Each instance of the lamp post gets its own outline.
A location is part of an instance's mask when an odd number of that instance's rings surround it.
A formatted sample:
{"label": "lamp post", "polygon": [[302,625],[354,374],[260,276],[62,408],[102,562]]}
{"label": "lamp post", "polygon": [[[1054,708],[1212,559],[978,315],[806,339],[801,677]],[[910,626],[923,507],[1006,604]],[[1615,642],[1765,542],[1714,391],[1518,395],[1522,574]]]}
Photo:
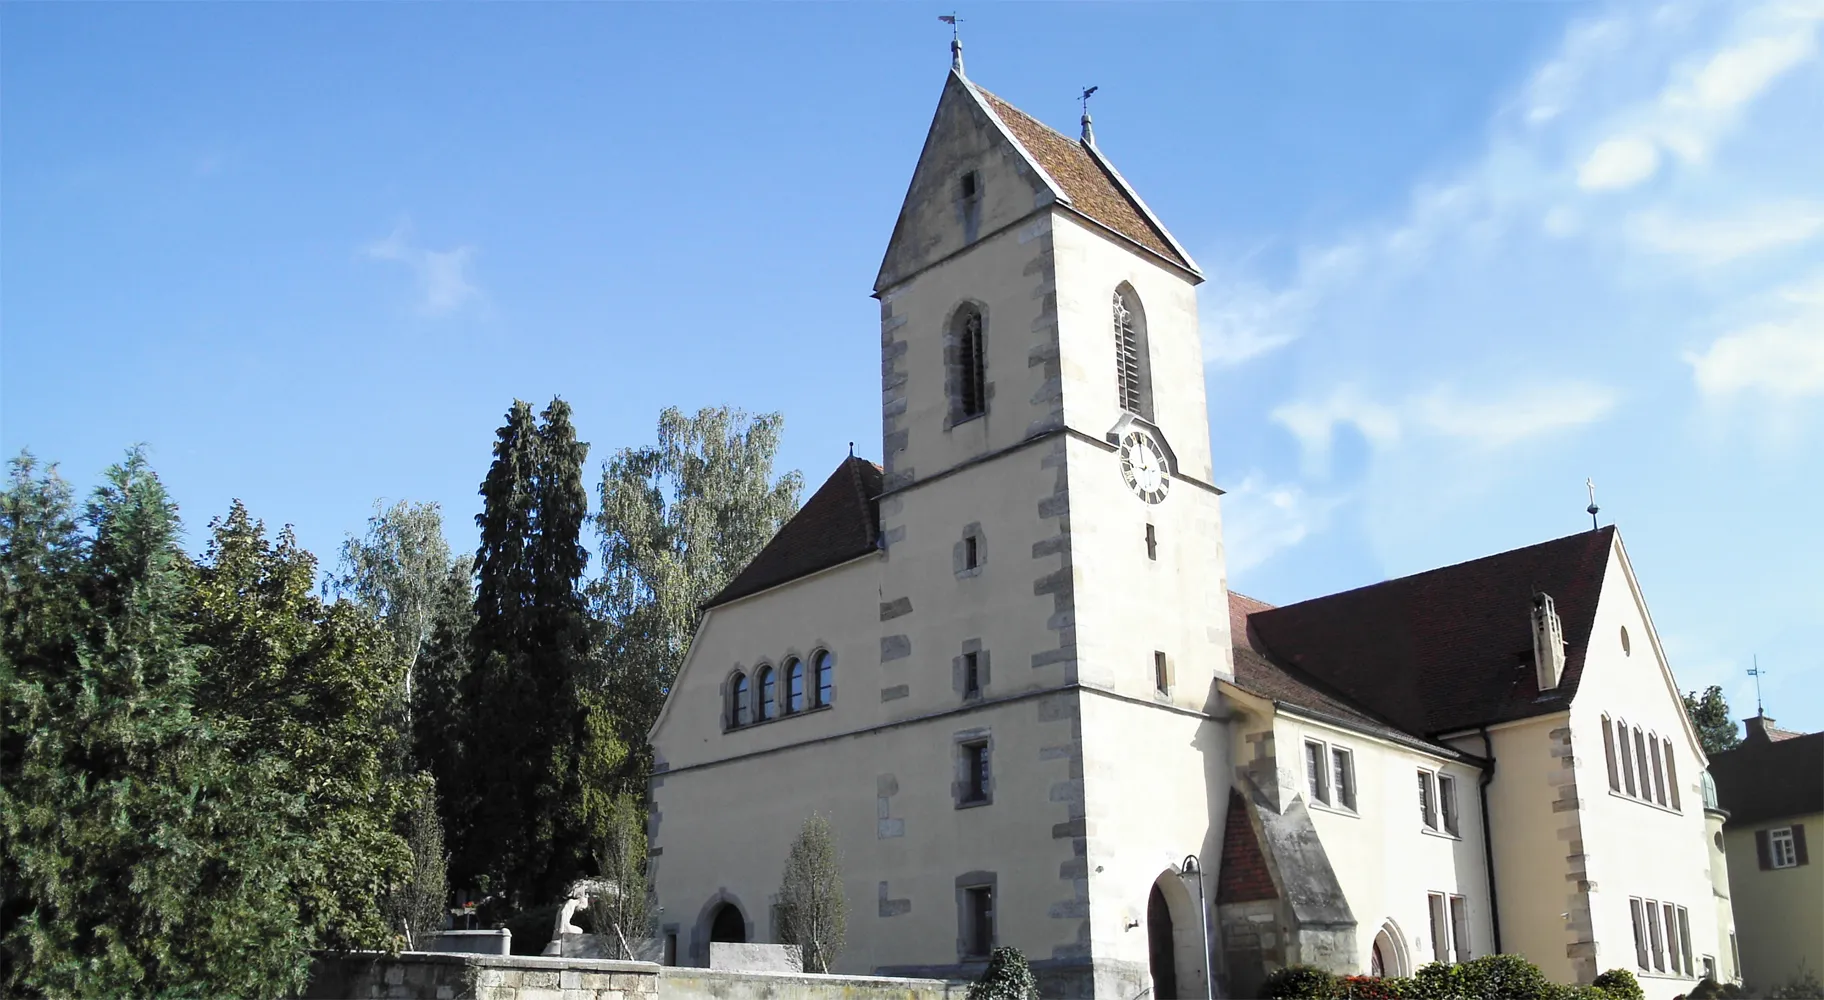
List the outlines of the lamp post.
{"label": "lamp post", "polygon": [[1187,881],[1196,879],[1202,945],[1203,967],[1206,983],[1206,998],[1214,998],[1213,979],[1213,971],[1211,967],[1210,944],[1207,921],[1207,909],[1201,868],[1195,854],[1186,856],[1181,866],[1180,877]]}

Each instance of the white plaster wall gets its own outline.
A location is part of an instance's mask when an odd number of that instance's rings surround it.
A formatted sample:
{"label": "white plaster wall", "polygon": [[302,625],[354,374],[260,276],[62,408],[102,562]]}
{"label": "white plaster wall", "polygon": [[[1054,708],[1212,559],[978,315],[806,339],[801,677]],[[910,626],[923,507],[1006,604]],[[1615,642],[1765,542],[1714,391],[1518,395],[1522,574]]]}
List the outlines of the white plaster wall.
{"label": "white plaster wall", "polygon": [[[811,811],[829,817],[841,852],[849,910],[847,946],[836,965],[837,972],[865,973],[881,966],[950,964],[957,961],[956,877],[971,870],[996,872],[999,940],[1034,956],[1047,956],[1060,941],[1061,922],[1047,919],[1047,907],[1059,897],[1059,866],[1069,855],[1069,842],[1052,840],[1050,788],[1067,777],[1068,762],[1041,756],[1057,726],[1040,720],[1040,698],[990,704],[928,720],[663,774],[655,782],[655,882],[664,924],[678,924],[680,961],[690,962],[705,907],[724,892],[738,899],[753,928],[754,940],[777,941],[769,913],[790,843]],[[987,728],[993,741],[993,803],[959,810],[952,797],[956,730]],[[910,901],[908,913],[881,917],[879,882],[887,881],[889,899]],[[903,822],[903,836],[882,838],[881,812]],[[895,787],[882,806],[882,775],[891,775]]]}
{"label": "white plaster wall", "polygon": [[[1347,730],[1282,714],[1276,718],[1274,737],[1285,802],[1295,793],[1303,798],[1357,922],[1357,969],[1366,975],[1375,936],[1390,920],[1402,937],[1412,968],[1448,957],[1435,955],[1431,941],[1428,892],[1465,896],[1469,911],[1473,957],[1493,953],[1491,914],[1484,863],[1482,820],[1477,790],[1481,775],[1478,769]],[[1357,786],[1357,808],[1354,812],[1313,802],[1306,777],[1303,745],[1308,738],[1353,751]],[[1459,836],[1430,832],[1421,821],[1416,774],[1422,767],[1455,777]]]}
{"label": "white plaster wall", "polygon": [[[1570,715],[1589,879],[1595,883],[1591,898],[1600,969],[1622,967],[1634,971],[1650,998],[1668,998],[1687,991],[1696,977],[1639,970],[1634,951],[1629,896],[1649,898],[1684,906],[1690,914],[1694,968],[1701,977],[1701,954],[1717,955],[1718,931],[1701,785],[1704,757],[1685,721],[1682,702],[1629,576],[1618,544],[1609,558],[1581,679]],[[1678,811],[1632,799],[1609,789],[1601,723],[1604,713],[1672,743],[1682,809]],[[1624,652],[1619,635],[1625,626],[1632,652]]]}
{"label": "white plaster wall", "polygon": [[1112,302],[1115,289],[1124,281],[1132,286],[1143,304],[1147,326],[1155,421],[1175,451],[1185,473],[1206,483],[1211,479],[1210,434],[1195,285],[1183,275],[1147,258],[1126,244],[1058,210],[1053,225],[1059,336],[1062,352],[1066,422],[1099,439],[1121,416],[1117,398]]}

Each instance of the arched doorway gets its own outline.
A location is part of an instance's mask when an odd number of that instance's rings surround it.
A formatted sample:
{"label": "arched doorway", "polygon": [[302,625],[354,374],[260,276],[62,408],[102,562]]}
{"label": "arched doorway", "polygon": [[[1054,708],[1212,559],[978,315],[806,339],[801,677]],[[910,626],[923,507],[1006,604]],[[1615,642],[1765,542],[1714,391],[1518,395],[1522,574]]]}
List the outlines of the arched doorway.
{"label": "arched doorway", "polygon": [[1397,926],[1390,919],[1382,927],[1373,940],[1370,957],[1370,975],[1381,977],[1403,977],[1411,974],[1411,967],[1406,954],[1402,937]]}
{"label": "arched doorway", "polygon": [[709,940],[713,942],[730,943],[746,943],[746,922],[739,909],[732,904],[725,902],[717,908],[711,922]]}
{"label": "arched doorway", "polygon": [[1150,891],[1147,912],[1147,928],[1149,948],[1149,969],[1153,987],[1150,996],[1156,1000],[1176,1000],[1178,993],[1176,971],[1176,945],[1170,908],[1159,885],[1155,883]]}

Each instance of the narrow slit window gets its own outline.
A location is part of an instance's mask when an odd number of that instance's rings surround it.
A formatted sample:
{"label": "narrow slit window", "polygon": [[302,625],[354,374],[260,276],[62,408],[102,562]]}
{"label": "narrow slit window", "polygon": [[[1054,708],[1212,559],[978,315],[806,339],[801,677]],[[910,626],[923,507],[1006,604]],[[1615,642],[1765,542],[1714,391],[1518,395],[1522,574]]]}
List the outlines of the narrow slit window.
{"label": "narrow slit window", "polygon": [[1601,719],[1605,749],[1605,755],[1609,785],[1611,791],[1621,791],[1621,786],[1613,736],[1613,727],[1609,718],[1605,715]]}
{"label": "narrow slit window", "polygon": [[979,666],[979,654],[975,652],[965,652],[962,657],[963,665],[964,697],[978,697],[981,693]]}
{"label": "narrow slit window", "polygon": [[1682,806],[1672,742],[1667,738],[1663,743],[1663,752],[1666,775],[1666,780],[1670,796],[1670,806],[1675,810],[1682,811]]}
{"label": "narrow slit window", "polygon": [[1621,762],[1626,795],[1636,796],[1636,786],[1633,763],[1633,755],[1630,748],[1629,739],[1629,729],[1625,723],[1618,723],[1617,728],[1618,750]]}
{"label": "narrow slit window", "polygon": [[1145,528],[1145,540],[1147,555],[1150,560],[1157,561],[1157,542],[1155,526],[1149,523]]}
{"label": "narrow slit window", "polygon": [[1639,798],[1646,801],[1653,799],[1651,779],[1651,773],[1643,730],[1636,727],[1633,731],[1635,754],[1637,761],[1637,770],[1639,778]]}
{"label": "narrow slit window", "polygon": [[1155,651],[1154,658],[1155,687],[1157,692],[1161,694],[1169,694],[1171,683],[1171,673],[1169,664],[1166,654],[1161,651]]}
{"label": "narrow slit window", "polygon": [[978,539],[972,535],[964,538],[964,569],[975,569],[979,564],[979,552]]}
{"label": "narrow slit window", "polygon": [[1654,784],[1654,799],[1662,806],[1667,804],[1664,773],[1659,741],[1656,735],[1649,734],[1648,741],[1653,770]]}

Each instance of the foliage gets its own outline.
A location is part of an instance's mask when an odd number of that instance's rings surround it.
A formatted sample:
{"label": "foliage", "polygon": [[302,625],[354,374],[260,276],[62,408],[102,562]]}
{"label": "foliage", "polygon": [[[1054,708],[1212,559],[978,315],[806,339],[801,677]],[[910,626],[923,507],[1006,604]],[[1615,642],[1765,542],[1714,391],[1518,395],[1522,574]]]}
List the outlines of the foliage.
{"label": "foliage", "polygon": [[1685,693],[1683,700],[1687,716],[1696,731],[1705,754],[1709,756],[1738,747],[1741,743],[1737,723],[1731,719],[1729,707],[1719,686],[1712,685],[1700,696],[1694,691]]}
{"label": "foliage", "polygon": [[1456,966],[1463,995],[1474,1000],[1528,1000],[1543,998],[1552,985],[1539,968],[1521,956],[1512,954],[1485,955]]}
{"label": "foliage", "polygon": [[995,949],[981,977],[969,987],[966,1000],[1038,1000],[1039,996],[1036,979],[1022,953],[1015,948],[1003,946]]}
{"label": "foliage", "polygon": [[454,811],[473,820],[462,832],[457,865],[468,881],[491,874],[519,904],[550,899],[586,868],[590,848],[580,760],[589,732],[582,692],[590,666],[592,633],[579,583],[589,554],[578,542],[588,503],[580,471],[588,446],[576,440],[568,404],[555,399],[536,420],[529,405],[516,399],[497,435],[494,461],[482,485],[475,616],[470,639],[471,669],[464,681],[465,791]]}
{"label": "foliage", "polygon": [[1766,995],[1774,1000],[1817,1000],[1824,997],[1824,987],[1816,973],[1806,968],[1801,968],[1800,972],[1781,985],[1770,990]]}
{"label": "foliage", "polygon": [[617,698],[613,708],[622,742],[636,750],[620,776],[620,790],[644,792],[649,764],[645,739],[694,635],[704,603],[713,598],[756,555],[797,508],[803,477],[795,471],[772,478],[782,419],[777,413],[754,417],[726,408],[705,408],[688,417],[673,407],[660,414],[657,445],[620,450],[603,468],[597,524],[604,575],[590,588],[594,606],[605,631],[604,688]]}
{"label": "foliage", "polygon": [[1296,965],[1276,970],[1267,976],[1261,987],[1261,996],[1270,1000],[1324,1000],[1341,995],[1338,977],[1331,973],[1310,965]]}
{"label": "foliage", "polygon": [[1721,984],[1712,978],[1705,977],[1685,995],[1687,1000],[1721,1000],[1729,995]]}
{"label": "foliage", "polygon": [[653,915],[648,891],[646,815],[642,800],[631,793],[613,797],[606,807],[602,834],[598,842],[596,857],[601,878],[613,886],[613,894],[592,896],[590,908],[594,930],[610,958],[632,959],[632,942],[650,936]]}
{"label": "foliage", "polygon": [[446,873],[448,863],[434,789],[426,782],[406,818],[406,840],[413,856],[409,878],[389,892],[386,906],[390,925],[396,929],[408,949],[421,950],[428,939],[443,928],[447,914],[448,891]]}
{"label": "foliage", "polygon": [[431,632],[419,656],[411,702],[412,753],[415,769],[432,776],[438,793],[444,834],[449,841],[460,841],[469,810],[463,798],[465,791],[463,781],[468,722],[461,694],[470,669],[470,637],[474,624],[471,557],[463,556],[452,561],[434,597]]}
{"label": "foliage", "polygon": [[1408,980],[1397,977],[1386,978],[1366,975],[1342,976],[1336,980],[1332,996],[1345,1000],[1398,1000],[1405,996],[1404,987]]}
{"label": "foliage", "polygon": [[779,897],[781,920],[781,942],[801,946],[805,970],[828,973],[845,944],[847,904],[843,889],[840,859],[829,822],[822,815],[814,814],[807,819],[791,847],[784,869]]}
{"label": "foliage", "polygon": [[1461,966],[1442,962],[1434,962],[1420,967],[1410,979],[1410,985],[1405,995],[1410,1000],[1460,1000],[1467,995]]}
{"label": "foliage", "polygon": [[1624,968],[1613,968],[1596,976],[1592,985],[1602,990],[1615,1000],[1644,1000],[1644,993],[1633,972]]}

